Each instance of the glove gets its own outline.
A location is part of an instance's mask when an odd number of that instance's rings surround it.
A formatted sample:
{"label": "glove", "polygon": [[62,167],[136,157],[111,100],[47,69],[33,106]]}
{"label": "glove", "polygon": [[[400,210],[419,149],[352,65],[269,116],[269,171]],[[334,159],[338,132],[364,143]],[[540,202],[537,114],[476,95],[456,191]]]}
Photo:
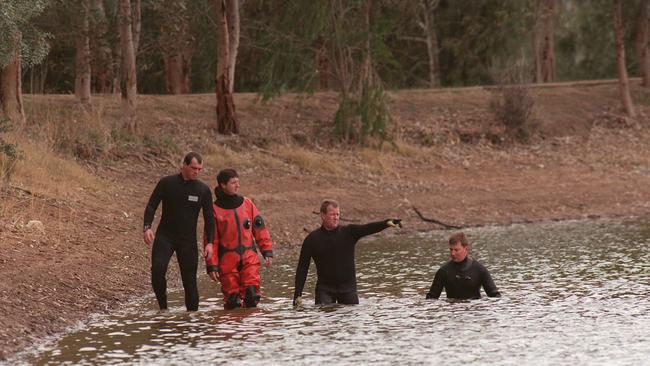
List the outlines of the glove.
{"label": "glove", "polygon": [[296,297],[293,301],[293,306],[296,307],[302,307],[303,305],[302,297],[298,296],[300,297]]}
{"label": "glove", "polygon": [[388,219],[386,222],[387,225],[391,227],[395,227],[399,226],[401,228],[403,227],[401,221],[403,220],[399,219]]}

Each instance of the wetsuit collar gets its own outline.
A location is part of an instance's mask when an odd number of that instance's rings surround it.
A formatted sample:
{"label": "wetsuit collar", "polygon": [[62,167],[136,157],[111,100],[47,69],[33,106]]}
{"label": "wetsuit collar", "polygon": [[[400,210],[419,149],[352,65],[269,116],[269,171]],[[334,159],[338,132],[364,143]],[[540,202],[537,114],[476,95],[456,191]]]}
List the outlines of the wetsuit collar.
{"label": "wetsuit collar", "polygon": [[215,191],[216,198],[215,203],[218,207],[225,209],[234,209],[242,205],[244,201],[244,197],[237,195],[228,195],[222,190],[218,188]]}
{"label": "wetsuit collar", "polygon": [[326,229],[322,224],[320,228],[321,230],[322,231],[323,231],[327,233],[330,233],[338,231],[340,227],[340,225],[337,225],[334,229],[330,230]]}
{"label": "wetsuit collar", "polygon": [[453,260],[451,261],[454,265],[459,267],[461,268],[465,268],[470,265],[472,261],[469,256],[468,254],[461,262],[454,262]]}

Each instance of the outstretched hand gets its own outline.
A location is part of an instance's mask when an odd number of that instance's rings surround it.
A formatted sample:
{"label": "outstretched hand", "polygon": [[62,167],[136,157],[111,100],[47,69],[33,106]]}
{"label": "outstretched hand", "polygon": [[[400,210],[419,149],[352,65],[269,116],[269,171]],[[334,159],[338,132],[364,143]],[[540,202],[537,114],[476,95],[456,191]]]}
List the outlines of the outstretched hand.
{"label": "outstretched hand", "polygon": [[400,219],[388,219],[386,222],[387,225],[391,227],[398,227],[402,228],[403,227],[401,222],[403,221]]}

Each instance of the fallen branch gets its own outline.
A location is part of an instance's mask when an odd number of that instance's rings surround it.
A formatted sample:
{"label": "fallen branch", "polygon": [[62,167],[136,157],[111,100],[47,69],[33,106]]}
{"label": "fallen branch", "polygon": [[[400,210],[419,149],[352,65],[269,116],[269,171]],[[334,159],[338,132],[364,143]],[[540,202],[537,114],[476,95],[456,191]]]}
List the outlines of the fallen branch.
{"label": "fallen branch", "polygon": [[414,206],[412,206],[412,207],[415,212],[423,221],[428,222],[434,223],[442,226],[448,229],[460,229],[463,227],[444,223],[438,220],[424,217],[418,209]]}

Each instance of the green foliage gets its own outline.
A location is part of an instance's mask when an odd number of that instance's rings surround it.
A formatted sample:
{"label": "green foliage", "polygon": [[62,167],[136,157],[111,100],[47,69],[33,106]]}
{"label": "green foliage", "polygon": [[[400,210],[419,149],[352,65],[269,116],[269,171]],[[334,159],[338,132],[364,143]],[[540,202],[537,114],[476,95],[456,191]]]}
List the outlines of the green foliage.
{"label": "green foliage", "polygon": [[[330,87],[341,89],[347,86],[341,80],[344,71],[357,76],[358,70],[336,62],[342,56],[337,50],[348,52],[356,66],[364,56],[361,44],[370,37],[373,66],[386,89],[428,87],[428,55],[421,23],[423,10],[421,0],[374,0],[369,34],[363,30],[362,0],[240,0],[241,38],[234,89],[240,92],[259,92],[268,97],[287,91],[313,92],[318,86],[316,51],[320,49],[327,53],[330,64]],[[536,0],[440,0],[433,14],[435,32],[439,45],[439,64],[442,86],[455,86],[489,84],[493,81],[489,70],[516,56],[531,63]],[[45,40],[52,46],[46,64],[42,66],[46,91],[66,93],[74,89],[74,43],[80,0],[0,0],[0,64],[6,64],[13,51],[20,47],[27,67],[43,58],[48,49]],[[164,70],[161,49],[168,44],[180,20],[189,17],[192,42],[195,51],[192,61],[192,92],[213,92],[217,50],[215,13],[212,0],[142,0],[142,31],[137,58],[139,92],[147,93],[165,93]],[[558,0],[556,7],[556,67],[558,80],[592,79],[617,77],[612,25],[612,0]],[[99,23],[97,14],[91,14],[91,45],[105,49],[116,61],[119,36],[116,30],[118,0],[102,0],[106,18]],[[626,55],[631,71],[638,65],[633,45],[639,1],[626,1],[623,5],[623,20],[626,26]],[[13,36],[19,31],[23,34],[21,44]],[[93,49],[93,62],[98,62]],[[27,71],[25,78],[34,76]]]}
{"label": "green foliage", "polygon": [[13,58],[17,51],[20,52],[23,65],[28,66],[40,63],[46,57],[48,50],[48,45],[46,41],[47,35],[36,28],[32,22],[43,10],[47,4],[47,0],[4,0],[0,2],[0,67],[6,66]]}
{"label": "green foliage", "polygon": [[388,102],[386,94],[382,86],[365,84],[363,88],[361,95],[358,99],[342,93],[340,97],[339,107],[334,117],[335,129],[335,135],[344,142],[366,143],[369,137],[374,137],[382,141],[390,139],[388,128],[391,117],[387,106]]}

